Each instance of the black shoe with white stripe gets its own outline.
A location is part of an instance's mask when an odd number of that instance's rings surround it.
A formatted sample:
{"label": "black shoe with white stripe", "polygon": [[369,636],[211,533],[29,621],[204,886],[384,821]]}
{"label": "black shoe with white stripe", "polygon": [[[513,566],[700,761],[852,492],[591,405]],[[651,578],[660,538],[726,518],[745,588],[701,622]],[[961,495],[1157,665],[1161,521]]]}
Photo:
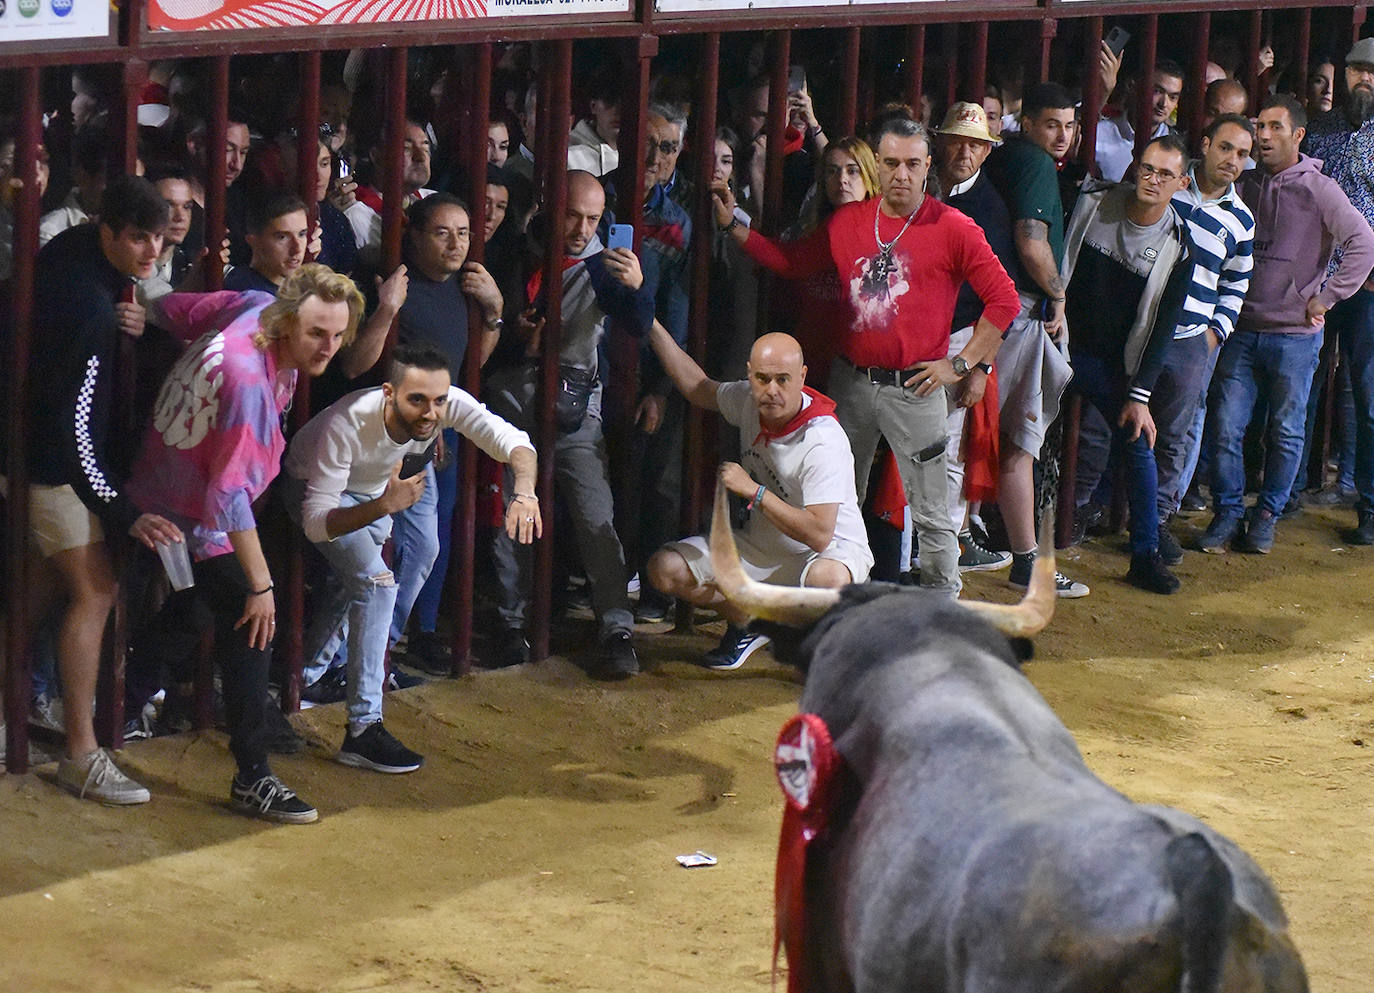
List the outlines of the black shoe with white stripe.
{"label": "black shoe with white stripe", "polygon": [[712,669],[724,671],[738,669],[756,651],[770,643],[770,638],[765,635],[751,632],[745,628],[731,624],[727,626],[726,631],[717,647],[704,655],[700,664]]}

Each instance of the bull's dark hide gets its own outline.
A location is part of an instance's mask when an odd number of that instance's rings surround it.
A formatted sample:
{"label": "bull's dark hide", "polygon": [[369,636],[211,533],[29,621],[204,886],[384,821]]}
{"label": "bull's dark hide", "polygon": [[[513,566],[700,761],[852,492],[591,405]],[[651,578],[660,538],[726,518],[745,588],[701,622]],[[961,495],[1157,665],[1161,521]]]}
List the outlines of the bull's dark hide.
{"label": "bull's dark hide", "polygon": [[958,606],[887,587],[853,588],[794,648],[807,676],[801,709],[823,717],[854,778],[823,842],[812,855],[808,875],[808,928],[804,951],[807,993],[1306,993],[1305,974],[1276,894],[1257,864],[1235,845],[1182,811],[1135,804],[1088,771],[1071,735],[1017,668],[1017,653],[1004,637]]}

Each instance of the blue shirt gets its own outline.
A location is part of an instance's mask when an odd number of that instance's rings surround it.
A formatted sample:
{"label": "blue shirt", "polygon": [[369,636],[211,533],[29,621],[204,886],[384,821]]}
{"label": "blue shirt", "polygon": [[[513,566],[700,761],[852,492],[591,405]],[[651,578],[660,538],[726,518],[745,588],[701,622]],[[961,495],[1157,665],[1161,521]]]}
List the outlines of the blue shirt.
{"label": "blue shirt", "polygon": [[1310,123],[1304,145],[1307,154],[1322,161],[1322,172],[1336,181],[1356,209],[1374,226],[1374,117],[1355,128],[1341,110],[1332,110],[1317,117]]}

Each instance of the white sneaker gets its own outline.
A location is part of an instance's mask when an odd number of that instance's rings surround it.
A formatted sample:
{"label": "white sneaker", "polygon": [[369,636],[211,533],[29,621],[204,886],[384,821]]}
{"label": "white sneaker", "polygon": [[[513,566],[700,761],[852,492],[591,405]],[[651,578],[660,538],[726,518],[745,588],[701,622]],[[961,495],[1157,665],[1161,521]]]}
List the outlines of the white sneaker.
{"label": "white sneaker", "polygon": [[125,775],[115,764],[113,758],[106,749],[99,748],[88,755],[78,759],[63,758],[58,762],[57,783],[82,799],[89,798],[108,805],[129,805],[145,803],[151,799],[148,790]]}

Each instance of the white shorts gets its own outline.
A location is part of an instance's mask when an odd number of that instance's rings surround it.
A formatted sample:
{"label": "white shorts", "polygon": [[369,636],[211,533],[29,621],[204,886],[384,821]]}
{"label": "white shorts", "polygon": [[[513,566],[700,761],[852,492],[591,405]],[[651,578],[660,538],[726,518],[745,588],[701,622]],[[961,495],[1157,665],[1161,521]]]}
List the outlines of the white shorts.
{"label": "white shorts", "polygon": [[[861,583],[867,580],[873,561],[872,555],[867,546],[858,546],[844,539],[836,538],[821,554],[810,550],[781,562],[767,558],[742,532],[736,531],[735,538],[745,572],[752,580],[778,586],[803,586],[812,564],[820,559],[836,561],[848,568],[852,582]],[[709,552],[708,539],[704,536],[693,536],[663,546],[677,552],[684,558],[694,579],[702,585],[714,582],[714,573]]]}
{"label": "white shorts", "polygon": [[[69,484],[53,485],[29,484],[29,527],[30,539],[44,559],[63,551],[101,542],[105,539],[100,520],[86,507]],[[0,476],[0,495],[8,497],[9,490],[7,477]]]}

